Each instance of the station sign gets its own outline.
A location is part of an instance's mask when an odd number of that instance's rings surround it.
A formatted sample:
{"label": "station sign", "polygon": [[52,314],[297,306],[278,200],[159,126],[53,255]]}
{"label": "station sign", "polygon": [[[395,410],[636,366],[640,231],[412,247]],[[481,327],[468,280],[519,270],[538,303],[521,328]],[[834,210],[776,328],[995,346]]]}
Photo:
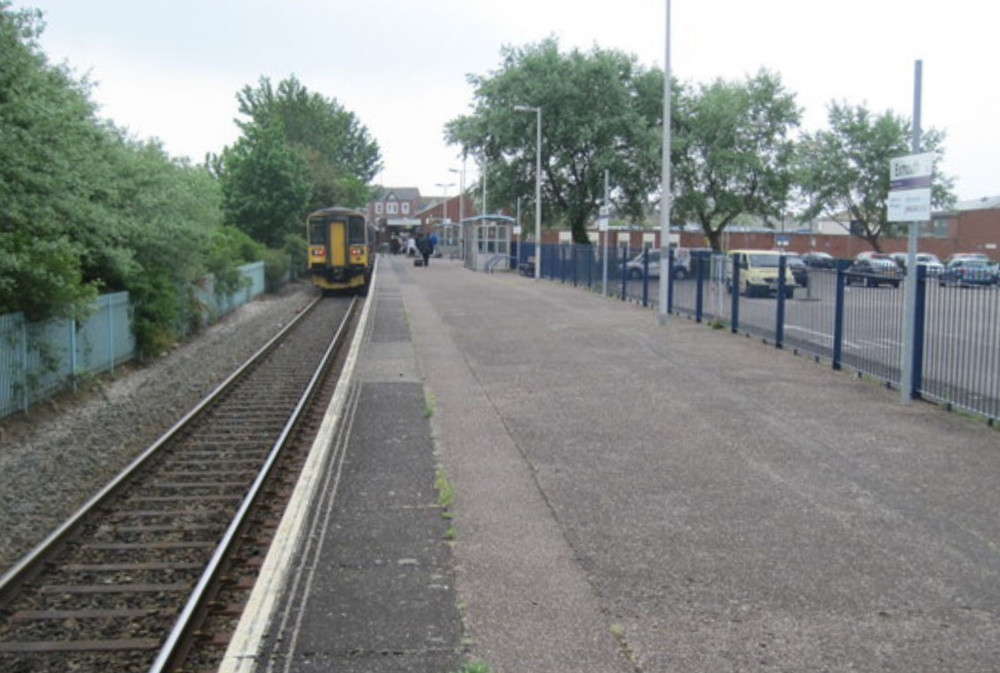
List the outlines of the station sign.
{"label": "station sign", "polygon": [[925,221],[931,219],[931,190],[934,153],[923,153],[890,159],[890,186],[887,218],[889,222],[906,222]]}

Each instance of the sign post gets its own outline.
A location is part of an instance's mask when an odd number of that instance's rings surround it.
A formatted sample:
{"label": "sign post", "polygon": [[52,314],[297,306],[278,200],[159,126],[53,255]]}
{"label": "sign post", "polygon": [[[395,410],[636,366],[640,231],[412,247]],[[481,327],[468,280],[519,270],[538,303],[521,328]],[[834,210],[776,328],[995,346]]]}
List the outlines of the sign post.
{"label": "sign post", "polygon": [[921,99],[922,61],[917,60],[915,66],[913,132],[911,147],[913,154],[890,160],[890,187],[887,218],[889,222],[908,222],[908,245],[905,282],[901,396],[904,403],[909,402],[916,394],[914,387],[914,350],[916,339],[916,314],[917,268],[916,259],[919,223],[931,220],[931,190],[934,153],[919,153],[921,129],[920,122]]}

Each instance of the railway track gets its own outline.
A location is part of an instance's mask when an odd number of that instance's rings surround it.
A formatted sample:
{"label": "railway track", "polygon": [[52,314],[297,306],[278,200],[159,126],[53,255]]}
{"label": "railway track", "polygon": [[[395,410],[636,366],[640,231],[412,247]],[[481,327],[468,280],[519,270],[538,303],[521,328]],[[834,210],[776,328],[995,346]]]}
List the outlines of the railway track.
{"label": "railway track", "polygon": [[227,623],[237,620],[241,591],[251,587],[256,563],[266,550],[271,523],[279,519],[282,495],[291,490],[312,431],[336,382],[335,367],[341,345],[350,339],[357,300],[319,299],[47,538],[0,579],[0,673],[72,671],[150,671],[209,670],[213,653],[225,647]]}

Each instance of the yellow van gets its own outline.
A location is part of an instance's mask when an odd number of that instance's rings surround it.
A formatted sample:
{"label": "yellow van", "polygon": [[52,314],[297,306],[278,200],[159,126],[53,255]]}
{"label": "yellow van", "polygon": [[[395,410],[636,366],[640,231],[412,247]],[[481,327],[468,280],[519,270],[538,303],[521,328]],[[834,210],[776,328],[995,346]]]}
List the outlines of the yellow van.
{"label": "yellow van", "polygon": [[[749,297],[777,295],[778,288],[779,266],[782,253],[768,250],[733,250],[728,253],[731,262],[727,266],[727,283],[729,290],[733,290],[731,261],[733,256],[737,256],[737,262],[739,269],[738,290]],[[794,295],[795,281],[790,265],[786,264],[784,289],[785,297],[791,299]]]}

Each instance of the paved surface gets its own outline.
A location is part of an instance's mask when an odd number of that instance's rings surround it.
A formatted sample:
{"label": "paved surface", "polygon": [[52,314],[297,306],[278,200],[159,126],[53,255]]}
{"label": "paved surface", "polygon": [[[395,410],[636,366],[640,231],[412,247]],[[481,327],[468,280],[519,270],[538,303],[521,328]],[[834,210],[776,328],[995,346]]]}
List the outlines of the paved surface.
{"label": "paved surface", "polygon": [[[359,371],[357,417],[346,455],[340,495],[344,508],[327,529],[331,544],[317,558],[315,580],[295,636],[302,646],[284,659],[297,671],[451,671],[468,656],[485,661],[494,673],[810,671],[999,671],[1000,652],[1000,435],[983,424],[921,403],[902,405],[896,392],[752,340],[676,318],[661,327],[655,312],[547,281],[474,273],[444,259],[416,269],[403,258],[382,258],[373,328]],[[442,543],[444,522],[431,504],[434,461],[440,462],[455,487],[455,547]],[[432,395],[433,416],[424,418],[424,393]]]}

